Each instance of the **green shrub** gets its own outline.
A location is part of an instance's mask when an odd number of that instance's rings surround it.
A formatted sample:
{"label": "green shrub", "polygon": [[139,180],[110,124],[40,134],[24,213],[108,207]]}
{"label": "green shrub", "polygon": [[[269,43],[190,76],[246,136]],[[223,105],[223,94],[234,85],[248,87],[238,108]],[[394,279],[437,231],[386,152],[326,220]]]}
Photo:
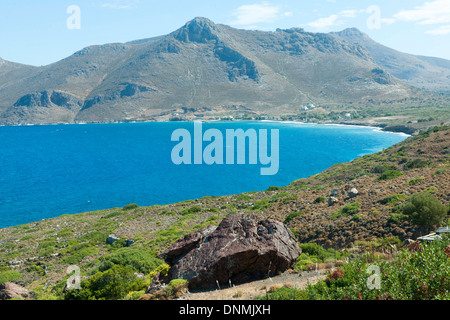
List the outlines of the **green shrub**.
{"label": "green shrub", "polygon": [[46,248],[45,248],[39,252],[39,257],[46,257],[51,255],[56,252],[56,251],[55,247],[48,247]]}
{"label": "green shrub", "polygon": [[124,299],[129,292],[139,291],[145,289],[145,283],[143,279],[139,278],[135,275],[135,270],[129,266],[116,265],[103,272],[99,272],[92,276],[88,279],[81,282],[81,290],[67,290],[65,297],[66,300],[119,300]]}
{"label": "green shrub", "polygon": [[164,210],[159,214],[162,215],[174,215],[177,213],[174,211]]}
{"label": "green shrub", "polygon": [[418,184],[426,179],[424,178],[418,177],[420,178],[415,178],[410,180],[410,181],[407,182],[408,185],[414,185]]}
{"label": "green shrub", "polygon": [[253,205],[252,211],[253,210],[263,210],[269,207],[270,206],[269,201],[269,199],[263,199],[258,201]]}
{"label": "green shrub", "polygon": [[[122,212],[118,211],[119,212],[113,212],[109,214],[102,218],[107,219],[108,219],[112,218],[126,214],[126,212]],[[132,208],[128,209],[123,209],[126,210],[131,210]]]}
{"label": "green shrub", "polygon": [[442,174],[448,171],[445,169],[440,169],[436,171],[432,174],[435,175],[437,175]]}
{"label": "green shrub", "polygon": [[285,218],[284,223],[287,224],[295,218],[303,214],[303,212],[293,212],[291,213]]}
{"label": "green shrub", "polygon": [[372,173],[382,174],[383,173],[389,169],[386,166],[382,165],[378,165],[372,168]]}
{"label": "green shrub", "polygon": [[269,191],[276,191],[282,189],[280,187],[276,186],[271,186],[266,190]]}
{"label": "green shrub", "polygon": [[316,243],[303,243],[305,244],[300,244],[299,246],[302,250],[302,254],[305,253],[311,256],[323,256],[326,251],[326,249]]}
{"label": "green shrub", "polygon": [[5,272],[0,272],[0,284],[2,284],[4,283],[18,280],[22,278],[22,274],[16,271],[3,271]]}
{"label": "green shrub", "polygon": [[399,176],[403,175],[404,174],[400,172],[395,170],[388,170],[381,174],[377,180],[381,181],[386,180],[391,180]]}
{"label": "green shrub", "polygon": [[248,195],[242,194],[240,195],[236,198],[236,201],[247,201],[252,199],[252,197]]}
{"label": "green shrub", "polygon": [[399,201],[404,200],[406,199],[406,195],[402,194],[393,194],[381,200],[380,201],[381,204],[388,205],[386,204],[392,205],[396,205]]}
{"label": "green shrub", "polygon": [[288,192],[284,192],[282,193],[276,194],[269,199],[274,200],[276,200],[281,198],[286,197],[290,195]]}
{"label": "green shrub", "polygon": [[105,243],[108,236],[108,234],[106,233],[101,232],[97,231],[93,231],[86,234],[79,238],[79,240],[84,241],[86,241],[93,245],[101,244]]}
{"label": "green shrub", "polygon": [[125,205],[123,208],[123,210],[130,210],[135,209],[139,207],[136,203],[130,203],[132,204]]}
{"label": "green shrub", "polygon": [[363,219],[364,215],[365,214],[356,214],[352,216],[351,221],[360,221],[362,217]]}
{"label": "green shrub", "polygon": [[321,262],[317,256],[315,255],[311,255],[307,253],[302,253],[298,258],[294,266],[294,270],[298,272],[307,270],[306,269],[306,266],[316,263],[320,263]]}
{"label": "green shrub", "polygon": [[322,196],[319,197],[314,200],[314,203],[325,203],[327,200],[327,198]]}
{"label": "green shrub", "polygon": [[164,263],[160,265],[155,269],[150,272],[148,276],[150,282],[159,272],[163,277],[167,276],[168,273],[171,267],[170,266],[170,265]]}
{"label": "green shrub", "polygon": [[71,229],[65,229],[63,230],[62,230],[57,233],[57,237],[60,238],[64,238],[69,237],[73,235],[73,231],[72,233]]}
{"label": "green shrub", "polygon": [[438,199],[431,194],[426,192],[422,193],[417,193],[410,197],[404,205],[403,204],[402,210],[403,214],[408,216],[412,224],[423,227],[427,230],[431,229],[440,224],[443,220],[447,213],[446,207],[441,204]]}
{"label": "green shrub", "polygon": [[88,256],[92,256],[98,254],[98,248],[95,247],[88,243],[83,243],[81,244],[77,244],[69,246],[65,248],[61,249],[61,253],[65,256],[62,260],[62,262],[71,265],[75,265],[81,262],[84,258]]}
{"label": "green shrub", "polygon": [[355,202],[346,205],[340,209],[335,211],[332,215],[332,217],[333,219],[338,218],[342,216],[346,217],[348,216],[357,214],[359,211],[360,204],[359,202]]}
{"label": "green shrub", "polygon": [[397,248],[399,248],[403,246],[403,242],[396,236],[392,236],[388,237],[379,239],[376,240],[376,247],[379,249],[391,249],[393,245],[394,246]]}
{"label": "green shrub", "polygon": [[26,268],[27,272],[36,272],[38,275],[43,276],[44,274],[44,270],[41,266],[33,264],[33,265],[30,266]]}
{"label": "green shrub", "polygon": [[408,169],[423,168],[428,166],[429,164],[429,162],[423,159],[419,159],[414,159],[409,161],[404,165],[404,169]]}
{"label": "green shrub", "polygon": [[100,259],[101,264],[100,271],[104,271],[110,268],[114,265],[129,266],[133,268],[137,272],[147,274],[151,271],[155,269],[160,265],[164,263],[163,261],[155,257],[155,254],[139,249],[121,248],[123,249],[119,249],[113,253],[102,257]]}
{"label": "green shrub", "polygon": [[[308,285],[303,294],[309,300],[427,300],[437,300],[449,298],[448,289],[450,285],[450,266],[445,250],[449,243],[448,239],[435,241],[428,244],[420,243],[420,249],[413,252],[403,248],[393,261],[380,261],[367,264],[362,259],[352,260],[335,271],[328,274],[327,279],[314,285]],[[380,270],[380,288],[372,288],[368,287],[369,278],[373,273],[368,271],[368,266],[377,266]]]}
{"label": "green shrub", "polygon": [[303,250],[301,254],[298,258],[294,267],[294,270],[298,271],[298,272],[306,270],[306,266],[317,263],[322,263],[341,259],[345,257],[345,253],[331,249],[333,248],[326,249],[319,245],[315,243],[305,243],[298,246]]}
{"label": "green shrub", "polygon": [[307,296],[306,295],[306,291],[297,289],[284,286],[283,287],[271,291],[266,293],[266,295],[262,295],[255,298],[261,300],[306,300]]}
{"label": "green shrub", "polygon": [[170,286],[174,288],[175,288],[180,285],[188,283],[187,282],[187,280],[181,279],[174,279],[169,282],[168,286]]}
{"label": "green shrub", "polygon": [[408,220],[408,216],[403,214],[394,214],[390,216],[388,220],[389,223],[400,223],[404,221]]}
{"label": "green shrub", "polygon": [[58,244],[54,241],[47,241],[43,242],[38,245],[38,249],[43,249],[51,247],[56,247],[57,245]]}
{"label": "green shrub", "polygon": [[192,207],[183,209],[178,212],[182,215],[187,215],[197,213],[202,211],[202,208],[199,206],[194,206]]}

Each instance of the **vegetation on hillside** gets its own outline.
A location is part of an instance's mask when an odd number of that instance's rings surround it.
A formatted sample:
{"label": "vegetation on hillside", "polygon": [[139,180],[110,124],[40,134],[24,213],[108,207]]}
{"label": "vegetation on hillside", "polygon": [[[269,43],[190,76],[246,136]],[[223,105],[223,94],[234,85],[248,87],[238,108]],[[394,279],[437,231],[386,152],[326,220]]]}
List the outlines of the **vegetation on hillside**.
{"label": "vegetation on hillside", "polygon": [[309,285],[304,290],[288,287],[280,288],[257,298],[264,300],[450,300],[450,238],[446,237],[444,239],[405,248],[386,259],[373,256],[365,256],[348,262],[329,272],[326,279],[314,285]]}
{"label": "vegetation on hillside", "polygon": [[[219,223],[226,216],[237,212],[258,214],[263,218],[270,217],[284,222],[293,231],[303,251],[294,267],[297,272],[340,266],[328,274],[328,280],[302,290],[284,287],[260,298],[282,299],[448,299],[449,278],[448,239],[415,248],[404,247],[405,240],[416,238],[450,223],[450,155],[449,151],[450,127],[437,127],[423,132],[379,153],[361,157],[349,163],[338,164],[321,173],[282,187],[273,186],[264,191],[217,197],[206,197],[163,206],[141,207],[133,203],[124,207],[64,216],[0,230],[0,283],[12,281],[35,291],[37,299],[136,299],[142,296],[156,272],[167,273],[169,266],[165,264],[160,255],[170,245],[188,233]],[[366,272],[371,265],[380,268],[382,289],[370,290],[365,285],[371,274]],[[78,266],[81,278],[79,291],[66,288],[67,282],[75,273],[67,271],[70,265]],[[168,298],[177,292],[178,282],[155,298]],[[113,233],[120,240],[107,244],[107,237]],[[328,203],[329,197],[336,190],[337,203]],[[395,171],[402,174],[389,175],[389,179],[379,178],[390,171]],[[359,192],[350,196],[349,190],[355,187]]]}

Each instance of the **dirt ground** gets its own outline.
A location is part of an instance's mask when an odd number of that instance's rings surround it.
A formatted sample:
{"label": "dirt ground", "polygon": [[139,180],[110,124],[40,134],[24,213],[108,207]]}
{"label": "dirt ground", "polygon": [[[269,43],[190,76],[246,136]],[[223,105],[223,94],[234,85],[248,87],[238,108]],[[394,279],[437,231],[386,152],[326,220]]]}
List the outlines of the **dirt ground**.
{"label": "dirt ground", "polygon": [[325,279],[325,271],[320,270],[317,272],[308,272],[306,271],[302,273],[286,272],[281,275],[261,280],[238,285],[227,285],[212,291],[187,292],[180,300],[251,300],[258,296],[263,295],[273,287],[276,288],[288,285],[291,287],[301,289],[305,288],[308,283],[313,284],[317,283],[320,279]]}

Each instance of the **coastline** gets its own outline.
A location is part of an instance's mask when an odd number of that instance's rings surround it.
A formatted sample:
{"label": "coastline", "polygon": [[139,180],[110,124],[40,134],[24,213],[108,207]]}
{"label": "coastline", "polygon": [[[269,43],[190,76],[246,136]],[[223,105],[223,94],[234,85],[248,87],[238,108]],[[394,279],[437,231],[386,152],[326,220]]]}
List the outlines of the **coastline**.
{"label": "coastline", "polygon": [[394,125],[380,124],[369,122],[346,122],[342,121],[332,122],[309,122],[289,120],[246,119],[221,120],[211,119],[204,120],[200,119],[195,119],[193,120],[161,121],[153,121],[155,120],[147,121],[142,120],[132,121],[122,121],[100,122],[84,122],[62,123],[36,123],[18,124],[10,125],[0,124],[0,127],[16,127],[39,126],[77,125],[85,125],[94,124],[92,125],[110,124],[151,123],[163,123],[182,122],[186,123],[198,121],[202,121],[204,123],[225,123],[232,122],[230,123],[243,122],[262,122],[285,123],[325,125],[345,126],[358,127],[373,128],[374,130],[386,132],[390,133],[405,134],[407,137],[418,133],[422,129],[427,129],[427,126],[417,129],[403,125]]}

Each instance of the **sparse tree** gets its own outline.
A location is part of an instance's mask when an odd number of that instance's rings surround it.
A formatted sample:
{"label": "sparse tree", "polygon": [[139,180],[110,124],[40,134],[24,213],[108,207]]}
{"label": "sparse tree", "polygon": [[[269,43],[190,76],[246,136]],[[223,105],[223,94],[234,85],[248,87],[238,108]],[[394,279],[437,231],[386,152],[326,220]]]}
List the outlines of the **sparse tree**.
{"label": "sparse tree", "polygon": [[446,215],[447,211],[446,207],[441,204],[439,200],[430,193],[424,192],[426,193],[417,193],[410,197],[407,201],[403,206],[403,214],[407,215],[411,223],[418,226],[423,227],[426,232],[428,232],[437,226],[442,222]]}

